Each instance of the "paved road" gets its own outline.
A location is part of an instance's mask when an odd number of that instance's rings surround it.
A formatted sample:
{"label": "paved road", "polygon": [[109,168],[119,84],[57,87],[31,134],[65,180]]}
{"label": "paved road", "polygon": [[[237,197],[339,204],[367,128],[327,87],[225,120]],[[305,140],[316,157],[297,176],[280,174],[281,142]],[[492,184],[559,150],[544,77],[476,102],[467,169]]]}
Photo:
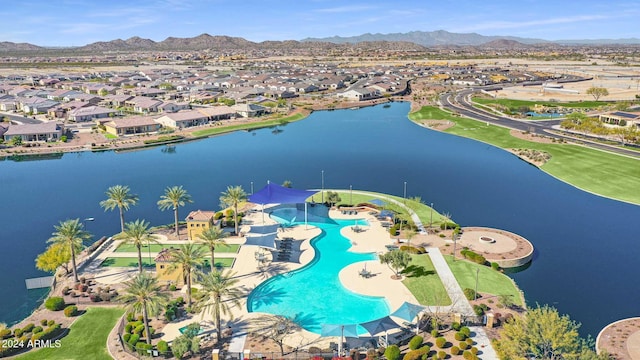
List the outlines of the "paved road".
{"label": "paved road", "polygon": [[35,119],[13,114],[12,113],[0,112],[0,117],[8,116],[7,117],[13,122],[15,122],[21,124],[39,124],[43,122],[40,120]]}
{"label": "paved road", "polygon": [[[559,132],[552,127],[560,124],[560,120],[549,120],[527,121],[515,119],[493,113],[474,107],[469,98],[477,90],[467,89],[454,94],[448,93],[441,95],[440,100],[441,106],[449,110],[460,114],[464,116],[490,124],[497,125],[513,129],[535,133],[558,139],[563,139],[567,141],[576,142],[575,135],[565,132]],[[588,140],[578,139],[584,146],[614,153],[640,159],[640,152],[617,147]]]}

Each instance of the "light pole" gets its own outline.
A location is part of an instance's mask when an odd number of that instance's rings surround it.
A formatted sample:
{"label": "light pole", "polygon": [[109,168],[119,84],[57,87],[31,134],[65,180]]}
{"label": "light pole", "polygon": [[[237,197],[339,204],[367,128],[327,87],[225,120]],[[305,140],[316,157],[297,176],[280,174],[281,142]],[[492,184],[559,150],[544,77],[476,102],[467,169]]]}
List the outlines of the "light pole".
{"label": "light pole", "polygon": [[87,229],[87,224],[85,223],[89,222],[92,222],[96,219],[93,217],[89,217],[84,219],[83,220],[83,224],[86,231]]}
{"label": "light pole", "polygon": [[253,181],[250,182],[251,191],[251,195],[255,194],[254,193],[254,190]]}
{"label": "light pole", "polygon": [[478,283],[479,268],[476,268],[476,278],[475,289],[474,300],[477,300]]}
{"label": "light pole", "polygon": [[321,202],[324,203],[324,170],[321,170]]}
{"label": "light pole", "polygon": [[405,180],[404,185],[404,191],[403,193],[404,203],[406,206],[406,189],[407,183]]}
{"label": "light pole", "polygon": [[429,225],[430,229],[432,227],[433,213],[433,203],[430,203],[430,221]]}
{"label": "light pole", "polygon": [[350,202],[349,202],[351,206],[353,206],[352,197],[352,185],[350,185]]}

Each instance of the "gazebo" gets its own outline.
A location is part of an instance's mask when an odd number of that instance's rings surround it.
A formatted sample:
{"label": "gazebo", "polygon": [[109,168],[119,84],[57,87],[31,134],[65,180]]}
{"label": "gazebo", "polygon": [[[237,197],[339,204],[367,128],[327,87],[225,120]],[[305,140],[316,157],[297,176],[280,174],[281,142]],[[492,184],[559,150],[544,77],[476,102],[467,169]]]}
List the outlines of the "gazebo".
{"label": "gazebo", "polygon": [[318,192],[314,190],[302,190],[289,188],[268,182],[266,186],[259,191],[249,196],[249,200],[250,202],[262,205],[264,212],[264,204],[293,204],[304,203],[305,207],[305,226],[307,223],[307,206],[306,199]]}

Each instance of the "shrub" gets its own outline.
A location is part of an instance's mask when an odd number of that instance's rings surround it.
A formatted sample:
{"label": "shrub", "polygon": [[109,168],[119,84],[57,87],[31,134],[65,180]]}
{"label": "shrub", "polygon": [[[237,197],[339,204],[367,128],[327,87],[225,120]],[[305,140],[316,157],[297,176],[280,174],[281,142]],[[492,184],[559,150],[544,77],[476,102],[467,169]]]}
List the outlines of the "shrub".
{"label": "shrub", "polygon": [[43,331],[43,327],[42,326],[38,326],[36,327],[32,330],[33,335],[34,334],[35,334],[39,333]]}
{"label": "shrub", "polygon": [[31,323],[27,325],[22,329],[23,331],[23,333],[28,333],[32,332],[32,331],[35,327],[36,326],[32,323]]}
{"label": "shrub", "polygon": [[126,317],[127,321],[127,322],[131,322],[134,321],[135,314],[132,312],[128,312]]}
{"label": "shrub", "polygon": [[472,338],[468,337],[470,338],[467,338],[465,342],[467,343],[465,344],[472,345],[473,345],[474,342]]}
{"label": "shrub", "polygon": [[110,301],[112,299],[113,295],[111,293],[107,292],[103,292],[99,294],[100,299],[103,301]]}
{"label": "shrub", "polygon": [[435,343],[438,348],[443,348],[446,344],[447,341],[446,340],[444,337],[438,337],[437,339],[436,337]]}
{"label": "shrub", "polygon": [[445,359],[447,355],[446,352],[441,350],[442,351],[439,351],[437,355],[438,359]]}
{"label": "shrub", "polygon": [[61,297],[49,297],[45,302],[45,306],[48,310],[55,311],[59,311],[64,309],[65,305],[64,299]]}
{"label": "shrub", "polygon": [[127,342],[131,345],[135,345],[139,340],[140,339],[140,335],[138,334],[132,334]]}
{"label": "shrub", "polygon": [[470,346],[467,342],[460,342],[459,347],[459,348],[463,350],[467,350]]}
{"label": "shrub", "polygon": [[423,337],[416,335],[409,341],[409,349],[411,350],[415,350],[419,348],[420,348],[423,343]]}
{"label": "shrub", "polygon": [[473,305],[473,309],[475,314],[479,316],[484,315],[485,311],[483,307],[478,305]]}
{"label": "shrub", "polygon": [[77,306],[73,305],[72,305],[65,307],[64,312],[65,316],[68,317],[76,316],[78,312]]}
{"label": "shrub", "polygon": [[51,326],[55,325],[55,321],[54,320],[50,320],[47,322],[47,326],[51,327]]}
{"label": "shrub", "polygon": [[177,289],[177,288],[175,284],[171,284],[169,287],[169,290],[172,291],[176,291]]}
{"label": "shrub", "polygon": [[408,352],[404,355],[403,360],[419,360],[421,359],[428,354],[430,350],[429,346],[424,346],[418,349],[413,349]]}
{"label": "shrub", "polygon": [[97,302],[101,301],[101,297],[100,299],[99,295],[95,294],[91,294],[89,297],[92,302]]}
{"label": "shrub", "polygon": [[492,262],[491,265],[492,269],[497,270],[497,271],[500,270],[500,267],[498,263],[496,262]]}
{"label": "shrub", "polygon": [[469,288],[465,288],[463,291],[463,292],[465,296],[468,300],[474,300],[476,296],[476,293],[474,289]]}
{"label": "shrub", "polygon": [[47,321],[46,319],[42,319],[40,322],[40,323],[42,326],[46,326],[47,325]]}
{"label": "shrub", "polygon": [[387,360],[398,360],[400,356],[400,350],[398,346],[394,344],[389,346],[385,349],[384,355]]}
{"label": "shrub", "polygon": [[474,356],[470,351],[464,351],[463,354],[463,358],[466,360],[471,360],[475,357]]}
{"label": "shrub", "polygon": [[131,323],[134,328],[139,326],[144,324],[143,323],[142,320],[136,320]]}
{"label": "shrub", "polygon": [[471,333],[471,330],[467,327],[465,326],[460,329],[460,332],[464,334],[465,336],[470,337]]}
{"label": "shrub", "polygon": [[123,341],[128,343],[129,340],[132,335],[133,334],[128,333],[124,333],[122,337],[123,337]]}
{"label": "shrub", "polygon": [[466,336],[466,335],[460,332],[456,332],[454,336],[455,340],[460,341],[461,341],[465,340]]}
{"label": "shrub", "polygon": [[165,313],[165,317],[168,321],[172,321],[174,320],[176,316],[175,315],[175,311],[172,309],[167,309]]}
{"label": "shrub", "polygon": [[477,354],[479,351],[477,347],[472,347],[470,351],[473,355],[477,355]]}
{"label": "shrub", "polygon": [[438,335],[440,335],[438,330],[434,328],[431,332],[432,337],[436,338],[440,336]]}
{"label": "shrub", "polygon": [[144,330],[144,325],[140,325],[138,326],[133,330],[133,334],[141,334]]}
{"label": "shrub", "polygon": [[9,329],[3,329],[1,330],[0,331],[0,339],[6,339],[11,337],[12,331]]}
{"label": "shrub", "polygon": [[[155,329],[151,327],[150,328],[151,335],[152,337],[155,332]],[[142,334],[146,339],[147,335],[146,331],[143,331]]]}
{"label": "shrub", "polygon": [[458,331],[460,330],[461,326],[461,324],[457,322],[453,322],[451,326],[453,330]]}
{"label": "shrub", "polygon": [[168,343],[166,341],[162,340],[158,342],[157,346],[157,350],[162,354],[167,353],[169,349]]}
{"label": "shrub", "polygon": [[460,355],[458,354],[462,351],[456,346],[452,346],[450,351],[451,355]]}
{"label": "shrub", "polygon": [[133,326],[129,323],[125,325],[124,330],[125,333],[131,333],[131,331],[133,327]]}

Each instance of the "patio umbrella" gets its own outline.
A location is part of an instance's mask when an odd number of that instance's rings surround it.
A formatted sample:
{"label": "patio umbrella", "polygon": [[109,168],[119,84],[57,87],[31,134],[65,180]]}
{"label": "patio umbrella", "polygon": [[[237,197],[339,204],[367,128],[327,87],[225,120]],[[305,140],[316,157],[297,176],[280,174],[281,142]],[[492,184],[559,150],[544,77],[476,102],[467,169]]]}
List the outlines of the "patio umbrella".
{"label": "patio umbrella", "polygon": [[400,326],[388,316],[364,323],[358,324],[363,327],[364,327],[371,336],[376,336],[374,335],[383,331],[385,332],[385,340],[387,340],[387,331],[391,329],[395,329]]}
{"label": "patio umbrella", "polygon": [[322,324],[321,336],[325,337],[332,336],[340,336],[338,351],[338,356],[341,356],[342,350],[343,339],[345,336],[350,337],[358,337],[357,328],[357,324]]}
{"label": "patio umbrella", "polygon": [[[412,322],[418,314],[426,308],[426,306],[418,305],[410,303],[405,301],[397,310],[389,315],[400,318],[407,321]],[[416,323],[416,334],[418,334],[419,328]]]}

